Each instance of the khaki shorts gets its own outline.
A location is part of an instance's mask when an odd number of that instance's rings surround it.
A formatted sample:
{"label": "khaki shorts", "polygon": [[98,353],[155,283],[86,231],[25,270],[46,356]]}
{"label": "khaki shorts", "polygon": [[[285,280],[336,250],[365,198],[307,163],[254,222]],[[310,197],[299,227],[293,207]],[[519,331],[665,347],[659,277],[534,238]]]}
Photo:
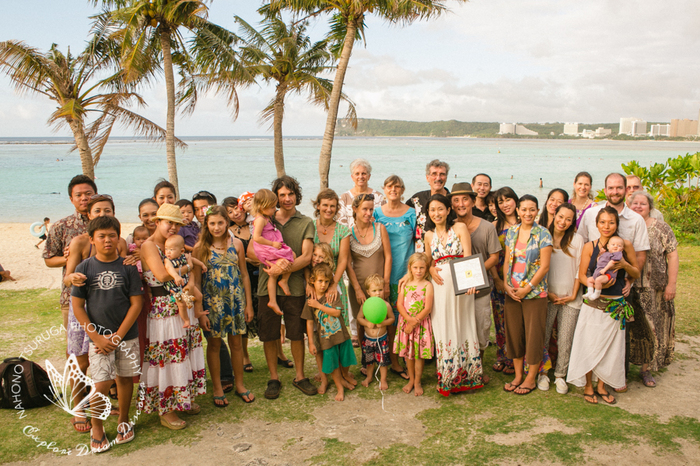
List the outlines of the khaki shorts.
{"label": "khaki shorts", "polygon": [[106,355],[97,352],[97,347],[91,342],[89,346],[89,361],[92,380],[97,383],[113,380],[117,377],[133,377],[141,374],[141,367],[139,362],[140,352],[138,338],[122,341],[115,350]]}

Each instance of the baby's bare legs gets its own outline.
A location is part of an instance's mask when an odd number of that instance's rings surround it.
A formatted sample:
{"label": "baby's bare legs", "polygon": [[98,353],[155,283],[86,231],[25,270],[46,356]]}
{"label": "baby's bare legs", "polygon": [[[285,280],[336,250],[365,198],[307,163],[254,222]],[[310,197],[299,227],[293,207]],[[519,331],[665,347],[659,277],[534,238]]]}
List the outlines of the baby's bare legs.
{"label": "baby's bare legs", "polygon": [[365,366],[367,374],[366,373],[366,378],[361,382],[364,387],[368,387],[370,383],[371,383],[373,378],[375,364],[371,364],[366,366]]}
{"label": "baby's bare legs", "polygon": [[414,381],[415,395],[420,397],[423,393],[423,388],[421,383],[421,379],[424,367],[424,360],[417,357],[414,361],[415,365],[415,373],[414,377],[415,377]]}
{"label": "baby's bare legs", "polygon": [[285,294],[285,295],[290,296],[291,294],[288,284],[288,281],[291,275],[291,273],[286,273],[282,275],[281,276],[278,281],[278,284],[282,289]]}
{"label": "baby's bare legs", "polygon": [[382,390],[387,390],[388,388],[387,376],[388,374],[388,367],[386,366],[380,366],[380,382],[379,389]]}
{"label": "baby's bare legs", "polygon": [[189,316],[187,310],[187,306],[182,297],[176,299],[176,303],[178,308],[178,313],[183,321],[183,328],[190,328],[190,323]]}
{"label": "baby's bare legs", "polygon": [[337,390],[337,394],[335,398],[336,401],[344,401],[344,390],[343,379],[340,368],[336,368],[331,375],[336,386]]}
{"label": "baby's bare legs", "polygon": [[410,359],[406,356],[405,360],[408,374],[409,378],[406,385],[402,389],[405,393],[409,394],[413,390],[414,386],[415,374],[415,359]]}

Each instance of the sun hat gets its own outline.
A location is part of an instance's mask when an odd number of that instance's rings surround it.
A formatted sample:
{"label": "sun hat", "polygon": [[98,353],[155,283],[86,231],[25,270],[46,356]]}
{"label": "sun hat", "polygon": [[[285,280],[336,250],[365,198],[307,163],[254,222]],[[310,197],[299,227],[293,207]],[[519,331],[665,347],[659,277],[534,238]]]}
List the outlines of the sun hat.
{"label": "sun hat", "polygon": [[471,196],[474,200],[478,193],[474,192],[469,182],[462,182],[453,184],[452,190],[450,192],[448,197],[451,198],[456,195],[463,195],[465,194]]}
{"label": "sun hat", "polygon": [[185,224],[182,214],[177,206],[172,204],[164,203],[159,208],[156,215],[153,219],[167,220],[171,222],[183,225]]}
{"label": "sun hat", "polygon": [[243,193],[239,196],[239,198],[238,205],[239,209],[243,209],[244,205],[248,200],[253,198],[254,197],[254,193],[247,191]]}

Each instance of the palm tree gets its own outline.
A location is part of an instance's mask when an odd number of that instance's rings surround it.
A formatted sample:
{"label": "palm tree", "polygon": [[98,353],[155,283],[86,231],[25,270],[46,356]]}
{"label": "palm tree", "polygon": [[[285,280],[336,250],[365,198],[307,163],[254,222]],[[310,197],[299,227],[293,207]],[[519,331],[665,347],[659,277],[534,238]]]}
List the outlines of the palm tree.
{"label": "palm tree", "polygon": [[[96,30],[85,51],[76,57],[69,52],[64,55],[54,43],[46,54],[20,41],[0,41],[0,68],[13,82],[19,93],[30,92],[46,96],[57,103],[57,109],[49,118],[48,123],[57,127],[67,125],[73,133],[75,144],[73,150],[77,149],[80,155],[83,174],[94,179],[94,169],[116,122],[133,128],[136,134],[157,140],[164,138],[165,131],[156,124],[126,108],[128,104],[135,103],[140,106],[145,105],[142,98],[121,84],[119,73],[100,80],[95,77],[114,65],[115,43]],[[88,121],[93,114],[96,119]]]}
{"label": "palm tree", "polygon": [[[117,0],[102,0],[101,2],[106,8],[111,9],[108,13],[111,18],[122,26],[117,36],[122,44],[122,65],[126,82],[146,76],[151,77],[155,70],[161,63],[165,79],[167,102],[166,125],[166,151],[169,181],[173,183],[179,197],[179,188],[175,148],[175,115],[177,103],[175,89],[174,64],[179,67],[181,75],[186,77],[194,73],[192,54],[200,53],[191,47],[207,47],[209,56],[217,57],[217,51],[225,51],[216,59],[220,61],[230,57],[226,52],[234,38],[231,33],[207,20],[208,9],[206,0]],[[185,30],[195,35],[194,39],[186,43],[182,34]],[[190,105],[187,110],[192,111],[197,97],[190,95]],[[91,0],[93,4],[98,4],[101,0]],[[237,106],[237,100],[233,103]]]}
{"label": "palm tree", "polygon": [[[354,43],[364,37],[365,19],[366,15],[373,14],[393,24],[409,24],[417,20],[432,18],[446,11],[445,2],[436,0],[272,0],[260,10],[265,14],[273,15],[286,8],[300,14],[315,16],[326,13],[331,15],[331,30],[328,37],[336,42],[336,51],[340,54],[333,85],[319,163],[319,169],[321,189],[327,188],[333,142],[338,111],[344,80]],[[459,2],[465,2],[468,0],[455,0]]]}
{"label": "palm tree", "polygon": [[[282,131],[285,97],[289,93],[308,94],[309,101],[328,110],[332,91],[332,81],[318,76],[333,69],[329,64],[332,59],[327,47],[327,40],[312,43],[306,34],[307,22],[302,22],[287,26],[279,16],[268,17],[263,23],[261,31],[258,31],[237,15],[236,20],[240,26],[240,35],[244,43],[239,50],[240,59],[247,75],[253,77],[260,77],[265,83],[274,82],[276,86],[275,96],[261,113],[261,121],[273,119],[274,137],[274,159],[278,178],[285,174]],[[349,103],[348,117],[356,128],[356,117],[354,103],[342,93],[341,98]]]}

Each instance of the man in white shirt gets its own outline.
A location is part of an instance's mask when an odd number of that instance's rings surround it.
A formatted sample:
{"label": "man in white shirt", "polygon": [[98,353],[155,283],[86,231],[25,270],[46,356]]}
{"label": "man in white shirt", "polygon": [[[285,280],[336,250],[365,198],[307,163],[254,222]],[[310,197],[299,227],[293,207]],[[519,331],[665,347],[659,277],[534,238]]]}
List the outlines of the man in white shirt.
{"label": "man in white shirt", "polygon": [[[619,224],[618,231],[621,237],[631,242],[635,250],[638,266],[641,271],[646,259],[646,253],[650,248],[649,239],[645,221],[640,215],[630,209],[625,203],[626,187],[626,178],[620,173],[611,173],[606,177],[604,190],[607,200],[587,210],[584,214],[577,232],[582,236],[585,242],[597,240],[600,236],[596,223],[596,216],[603,207],[610,206],[616,209],[619,215]],[[623,295],[628,296],[630,288],[630,282],[623,288]]]}

